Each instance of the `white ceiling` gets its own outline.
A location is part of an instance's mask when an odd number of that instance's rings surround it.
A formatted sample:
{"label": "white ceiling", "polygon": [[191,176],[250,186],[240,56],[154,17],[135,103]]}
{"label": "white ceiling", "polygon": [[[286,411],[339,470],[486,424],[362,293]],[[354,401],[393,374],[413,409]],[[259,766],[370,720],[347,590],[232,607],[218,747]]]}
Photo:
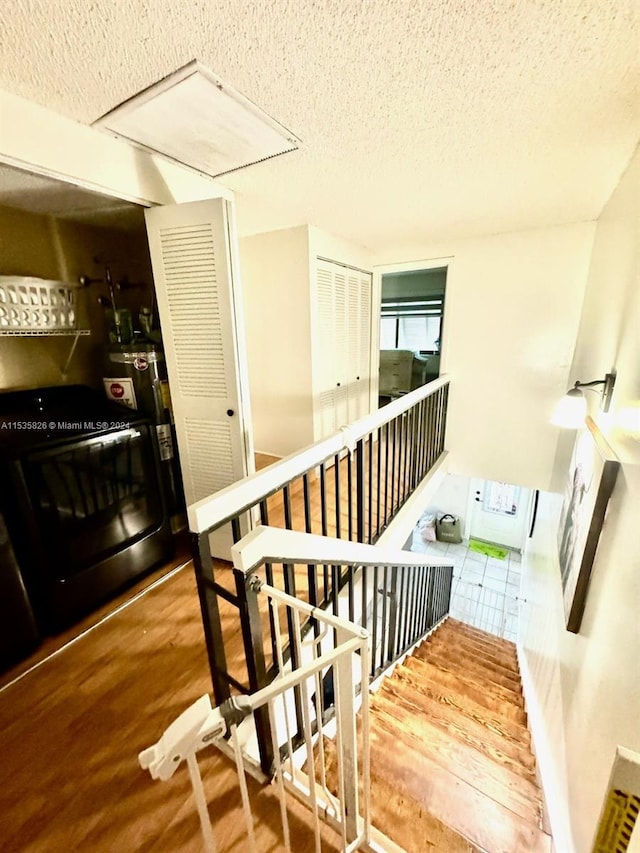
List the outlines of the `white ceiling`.
{"label": "white ceiling", "polygon": [[12,0],[4,6],[3,37],[0,47],[0,87],[88,124],[133,94],[195,58],[203,62],[302,140],[302,150],[247,168],[224,179],[238,194],[238,214],[242,234],[308,222],[381,251],[391,246],[549,225],[597,217],[627,164],[640,137],[639,6],[634,0],[316,0],[51,0]]}

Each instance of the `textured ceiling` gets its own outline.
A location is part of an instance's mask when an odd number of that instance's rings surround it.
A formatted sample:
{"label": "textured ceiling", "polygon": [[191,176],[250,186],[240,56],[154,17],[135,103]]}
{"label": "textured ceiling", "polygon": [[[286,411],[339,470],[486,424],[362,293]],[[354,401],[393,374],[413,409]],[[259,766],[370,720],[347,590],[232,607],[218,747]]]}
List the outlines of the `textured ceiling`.
{"label": "textured ceiling", "polygon": [[0,87],[88,124],[131,95],[196,57],[302,139],[302,150],[248,168],[223,180],[237,192],[239,223],[243,234],[309,222],[378,250],[429,240],[521,229],[597,217],[630,158],[640,135],[640,92],[638,2],[630,0],[281,0],[5,0],[0,62]]}

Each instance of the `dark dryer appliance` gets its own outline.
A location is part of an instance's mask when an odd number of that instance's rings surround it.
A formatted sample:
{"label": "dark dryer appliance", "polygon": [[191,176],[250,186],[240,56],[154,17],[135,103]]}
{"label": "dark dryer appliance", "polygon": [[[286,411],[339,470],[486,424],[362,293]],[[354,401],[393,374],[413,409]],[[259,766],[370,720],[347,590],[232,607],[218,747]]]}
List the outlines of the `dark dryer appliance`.
{"label": "dark dryer appliance", "polygon": [[111,404],[99,393],[82,385],[0,393],[0,506],[9,539],[40,633],[59,630],[85,615],[120,588],[174,553],[166,501],[158,473],[159,459],[156,432],[149,420],[122,406]]}

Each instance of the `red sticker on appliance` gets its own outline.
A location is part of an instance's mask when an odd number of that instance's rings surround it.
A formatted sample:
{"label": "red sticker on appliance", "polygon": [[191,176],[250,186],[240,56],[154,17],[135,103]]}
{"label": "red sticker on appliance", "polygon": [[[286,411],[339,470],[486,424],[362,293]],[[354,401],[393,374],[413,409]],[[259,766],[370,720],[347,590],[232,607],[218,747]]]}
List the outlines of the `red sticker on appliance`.
{"label": "red sticker on appliance", "polygon": [[117,399],[123,397],[125,392],[124,388],[121,384],[117,383],[111,383],[109,390],[112,397]]}
{"label": "red sticker on appliance", "polygon": [[134,359],[134,366],[138,371],[143,371],[148,369],[149,363],[146,357],[139,356]]}

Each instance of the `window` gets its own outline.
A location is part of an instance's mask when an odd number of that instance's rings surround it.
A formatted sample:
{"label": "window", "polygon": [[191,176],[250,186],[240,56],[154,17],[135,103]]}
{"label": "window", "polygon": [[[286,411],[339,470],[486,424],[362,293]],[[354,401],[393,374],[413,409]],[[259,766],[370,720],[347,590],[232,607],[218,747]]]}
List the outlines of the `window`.
{"label": "window", "polygon": [[398,321],[396,317],[381,317],[380,336],[380,349],[394,349],[398,348]]}
{"label": "window", "polygon": [[443,297],[431,297],[427,300],[383,299],[382,306],[380,336],[380,349],[403,349],[439,353],[443,304]]}
{"label": "window", "polygon": [[409,349],[415,351],[439,351],[440,338],[441,316],[435,317],[402,317],[397,319],[398,329],[398,349]]}

